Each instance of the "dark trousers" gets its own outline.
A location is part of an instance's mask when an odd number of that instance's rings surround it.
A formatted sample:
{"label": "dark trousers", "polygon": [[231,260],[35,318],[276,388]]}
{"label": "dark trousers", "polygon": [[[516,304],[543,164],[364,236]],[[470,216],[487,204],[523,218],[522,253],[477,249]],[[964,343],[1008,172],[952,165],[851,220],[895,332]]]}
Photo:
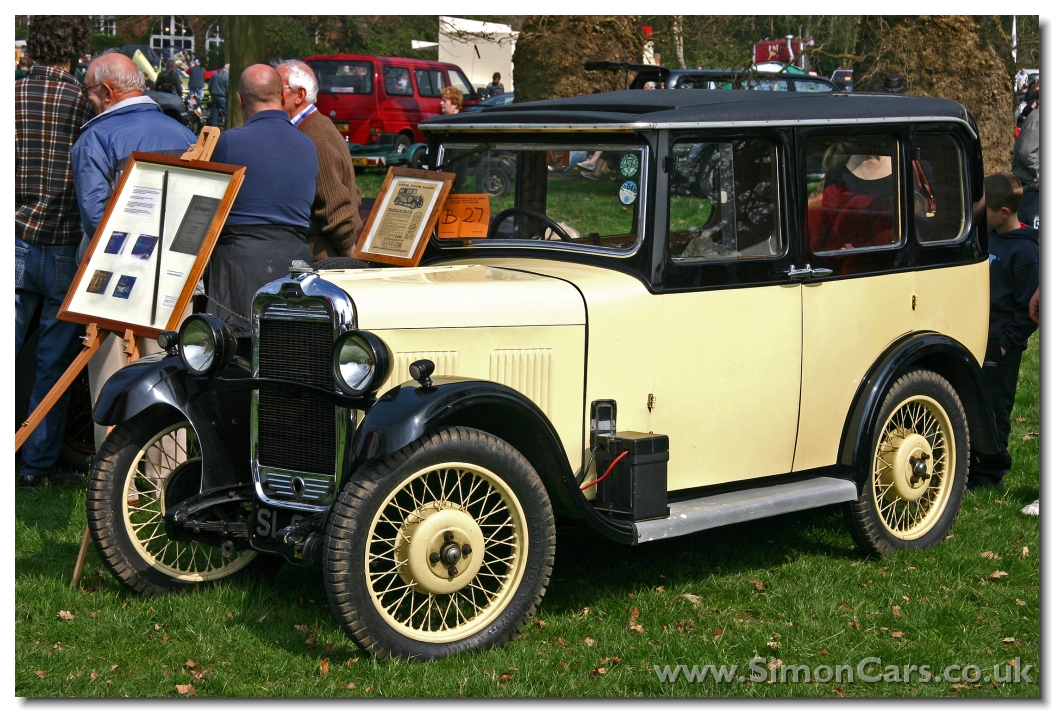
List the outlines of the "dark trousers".
{"label": "dark trousers", "polygon": [[1015,399],[1019,371],[1023,348],[1014,348],[1003,354],[997,339],[989,339],[983,369],[984,378],[993,403],[996,439],[999,452],[990,455],[977,452],[972,453],[970,477],[981,483],[999,483],[1011,469],[1012,459],[1008,449],[1008,445],[1011,426],[1011,415]]}
{"label": "dark trousers", "polygon": [[[209,125],[226,128],[226,96],[211,96],[210,101],[210,110]],[[221,117],[222,113],[222,124],[220,123]]]}

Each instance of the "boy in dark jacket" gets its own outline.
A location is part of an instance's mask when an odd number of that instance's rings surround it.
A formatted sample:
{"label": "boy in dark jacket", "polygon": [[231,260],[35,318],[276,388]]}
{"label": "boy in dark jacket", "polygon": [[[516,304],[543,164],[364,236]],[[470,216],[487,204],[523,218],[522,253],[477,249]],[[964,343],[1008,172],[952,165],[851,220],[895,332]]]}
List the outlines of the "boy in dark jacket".
{"label": "boy in dark jacket", "polygon": [[1011,173],[998,173],[985,178],[990,262],[990,313],[989,334],[983,370],[993,402],[997,441],[1001,451],[994,456],[973,452],[968,484],[971,488],[992,485],[999,486],[1011,467],[1011,457],[1008,451],[1011,413],[1015,398],[1020,362],[1029,337],[1038,327],[1029,314],[1029,302],[1039,285],[1039,254],[1038,231],[1019,222],[1017,212],[1021,202],[1022,188],[1018,179]]}

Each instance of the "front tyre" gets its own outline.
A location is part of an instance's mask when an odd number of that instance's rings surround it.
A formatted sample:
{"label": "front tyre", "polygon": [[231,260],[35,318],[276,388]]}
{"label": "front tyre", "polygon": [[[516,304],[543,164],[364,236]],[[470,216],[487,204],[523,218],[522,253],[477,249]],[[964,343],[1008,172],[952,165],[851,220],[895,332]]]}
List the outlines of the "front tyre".
{"label": "front tyre", "polygon": [[359,645],[379,658],[435,659],[458,652],[504,645],[521,630],[542,599],[551,573],[555,547],[555,524],[548,496],[536,471],[519,452],[502,440],[479,430],[456,427],[435,431],[388,457],[366,465],[344,486],[327,522],[323,568],[331,607],[347,634]]}
{"label": "front tyre", "polygon": [[233,550],[226,552],[217,547],[194,541],[175,541],[166,536],[164,515],[168,507],[178,503],[168,496],[171,484],[173,491],[198,491],[193,478],[200,480],[201,452],[192,426],[175,413],[154,410],[145,412],[113,428],[93,462],[87,498],[87,516],[89,529],[102,562],[120,582],[139,593],[154,594],[223,579],[247,569],[258,557],[257,552]]}
{"label": "front tyre", "polygon": [[966,416],[961,401],[949,382],[937,373],[926,370],[914,370],[899,378],[887,393],[879,413],[878,428],[873,435],[868,479],[859,498],[845,506],[846,519],[855,540],[865,551],[882,556],[904,548],[927,549],[943,541],[958,514],[964,491],[968,466],[969,438]]}

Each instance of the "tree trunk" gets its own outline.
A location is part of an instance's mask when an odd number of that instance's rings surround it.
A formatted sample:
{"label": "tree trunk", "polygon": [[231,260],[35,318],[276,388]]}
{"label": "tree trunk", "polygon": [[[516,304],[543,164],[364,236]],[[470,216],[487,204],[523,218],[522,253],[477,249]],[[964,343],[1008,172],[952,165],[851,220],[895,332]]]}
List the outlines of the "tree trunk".
{"label": "tree trunk", "polygon": [[265,62],[267,58],[265,46],[264,29],[264,16],[228,16],[226,38],[228,60],[231,66],[230,71],[227,107],[228,121],[228,128],[240,127],[246,118],[237,97],[237,87],[241,72],[253,64]]}
{"label": "tree trunk", "polygon": [[675,15],[672,21],[672,32],[674,41],[675,55],[677,62],[677,66],[682,69],[686,68],[684,56],[683,16]]}
{"label": "tree trunk", "polygon": [[598,90],[605,91],[628,88],[628,79],[624,72],[586,71],[583,66],[586,61],[607,60],[641,63],[644,40],[639,16],[530,16],[524,19],[514,55],[516,102],[582,95]]}
{"label": "tree trunk", "polygon": [[904,77],[910,94],[940,97],[956,100],[967,108],[975,118],[982,146],[986,174],[1009,170],[1014,141],[1012,76],[1014,71],[1007,41],[999,30],[997,18],[966,16],[865,16],[861,20],[857,37],[856,54],[863,58],[854,64],[854,86],[861,91],[869,91],[882,82],[886,73],[898,73]]}

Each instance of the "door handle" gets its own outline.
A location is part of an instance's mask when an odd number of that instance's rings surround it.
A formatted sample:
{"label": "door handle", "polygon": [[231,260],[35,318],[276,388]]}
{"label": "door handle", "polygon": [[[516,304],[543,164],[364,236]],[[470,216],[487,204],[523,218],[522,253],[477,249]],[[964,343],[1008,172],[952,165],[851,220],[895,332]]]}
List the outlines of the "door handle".
{"label": "door handle", "polygon": [[833,270],[826,268],[812,268],[810,264],[806,264],[804,268],[797,268],[792,264],[789,269],[785,273],[791,280],[805,280],[817,277],[825,277],[833,274]]}

